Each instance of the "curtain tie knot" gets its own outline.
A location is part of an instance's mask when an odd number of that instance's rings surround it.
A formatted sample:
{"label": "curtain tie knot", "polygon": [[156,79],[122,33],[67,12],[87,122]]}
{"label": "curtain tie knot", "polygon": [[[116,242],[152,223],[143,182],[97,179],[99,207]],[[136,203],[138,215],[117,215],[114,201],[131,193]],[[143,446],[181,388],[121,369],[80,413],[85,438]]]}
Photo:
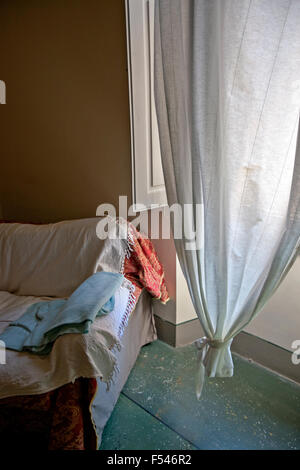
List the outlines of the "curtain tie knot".
{"label": "curtain tie knot", "polygon": [[197,362],[196,385],[196,394],[199,401],[202,391],[205,378],[205,369],[204,360],[207,353],[210,348],[218,350],[228,345],[229,341],[225,341],[210,339],[205,336],[195,341],[195,343],[197,350]]}
{"label": "curtain tie knot", "polygon": [[210,339],[204,336],[204,337],[201,338],[195,341],[195,344],[198,350],[199,351],[203,350],[207,345],[214,349],[220,349],[226,345],[227,341],[216,340]]}

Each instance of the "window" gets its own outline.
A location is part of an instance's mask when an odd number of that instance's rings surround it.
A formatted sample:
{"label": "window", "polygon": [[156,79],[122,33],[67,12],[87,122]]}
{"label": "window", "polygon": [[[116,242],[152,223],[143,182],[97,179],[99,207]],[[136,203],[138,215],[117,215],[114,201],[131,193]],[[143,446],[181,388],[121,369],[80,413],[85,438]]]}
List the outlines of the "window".
{"label": "window", "polygon": [[143,204],[148,208],[152,205],[163,206],[167,204],[161,160],[158,130],[154,99],[153,76],[154,17],[154,0],[126,0],[127,36],[128,62],[130,104],[132,155],[132,176],[133,204]]}

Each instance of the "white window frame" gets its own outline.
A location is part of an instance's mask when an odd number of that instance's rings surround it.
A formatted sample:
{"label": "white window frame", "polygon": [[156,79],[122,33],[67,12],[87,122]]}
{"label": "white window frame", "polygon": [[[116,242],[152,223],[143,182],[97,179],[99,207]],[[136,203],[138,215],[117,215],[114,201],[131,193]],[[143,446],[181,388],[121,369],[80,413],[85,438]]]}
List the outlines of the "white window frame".
{"label": "white window frame", "polygon": [[127,42],[129,89],[131,134],[132,180],[132,195],[134,207],[138,208],[138,204],[143,204],[147,209],[155,207],[167,206],[167,200],[162,170],[160,148],[154,97],[153,80],[154,10],[154,0],[125,0],[126,10]]}

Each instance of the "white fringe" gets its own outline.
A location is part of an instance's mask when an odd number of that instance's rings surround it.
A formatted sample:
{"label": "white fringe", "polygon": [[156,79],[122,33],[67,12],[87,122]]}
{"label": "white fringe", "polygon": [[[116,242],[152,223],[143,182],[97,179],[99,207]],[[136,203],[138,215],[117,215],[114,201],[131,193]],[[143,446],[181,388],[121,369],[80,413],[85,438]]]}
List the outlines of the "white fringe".
{"label": "white fringe", "polygon": [[116,222],[119,226],[121,229],[121,223],[126,224],[127,233],[127,237],[125,241],[126,245],[123,256],[122,257],[120,265],[120,273],[123,274],[124,270],[125,258],[129,259],[133,251],[134,243],[134,238],[131,227],[130,226],[125,220],[121,219],[116,219]]}
{"label": "white fringe", "polygon": [[135,286],[131,283],[130,282],[129,295],[127,305],[122,319],[119,328],[118,335],[120,339],[123,335],[125,328],[127,327],[130,315],[134,308],[136,303],[136,298],[134,294]]}
{"label": "white fringe", "polygon": [[[129,295],[127,303],[118,331],[118,335],[119,339],[123,336],[126,326],[127,327],[130,315],[134,308],[136,304],[136,298],[134,294],[135,287],[129,280],[125,279],[124,281],[125,288],[129,289]],[[120,268],[120,273],[123,274],[124,272],[125,258],[129,259],[133,251],[134,243],[134,236],[131,228],[129,224],[123,219],[115,219],[116,224],[118,225],[120,231],[126,223],[127,237],[125,241],[126,245],[123,255],[121,259]],[[107,380],[105,381],[107,390],[108,391],[113,383],[116,376],[120,371],[116,361],[112,370]],[[111,349],[112,353],[116,348],[119,352],[122,347],[120,340],[113,345]]]}

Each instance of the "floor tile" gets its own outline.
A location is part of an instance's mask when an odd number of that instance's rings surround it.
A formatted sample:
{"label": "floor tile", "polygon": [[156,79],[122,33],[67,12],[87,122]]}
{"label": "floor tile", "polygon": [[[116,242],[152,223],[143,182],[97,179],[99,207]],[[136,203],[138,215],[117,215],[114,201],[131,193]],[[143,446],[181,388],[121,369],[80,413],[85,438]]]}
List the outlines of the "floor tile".
{"label": "floor tile", "polygon": [[130,400],[121,394],[117,404],[105,429],[100,450],[194,450],[193,446],[183,439],[177,434]]}
{"label": "floor tile", "polygon": [[195,398],[194,376],[196,364],[195,348],[191,346],[175,349],[158,340],[142,349],[136,364],[123,390],[124,394],[147,410],[200,449],[300,449],[300,387],[259,366],[239,357],[234,356],[235,372],[234,378],[220,379],[207,379],[200,402]]}

